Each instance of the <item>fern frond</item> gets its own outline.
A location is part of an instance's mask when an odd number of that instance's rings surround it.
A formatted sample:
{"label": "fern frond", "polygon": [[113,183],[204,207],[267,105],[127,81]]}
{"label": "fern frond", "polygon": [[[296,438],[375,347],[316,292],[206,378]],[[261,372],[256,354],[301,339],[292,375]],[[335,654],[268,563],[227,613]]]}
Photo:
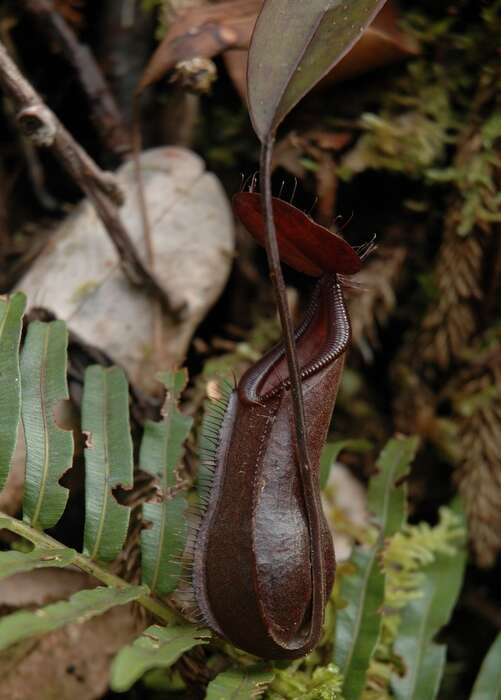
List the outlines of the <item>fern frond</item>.
{"label": "fern frond", "polygon": [[141,533],[142,570],[143,582],[147,583],[153,592],[164,595],[173,591],[178,583],[182,567],[181,556],[185,546],[187,535],[187,523],[184,517],[187,503],[183,494],[177,470],[183,455],[183,445],[192,425],[192,419],[182,414],[178,408],[179,397],[187,382],[186,371],[181,371],[159,374],[159,378],[164,384],[167,392],[162,414],[164,419],[156,424],[150,421],[146,423],[140,451],[140,464],[142,469],[158,478],[160,489],[160,502],[145,503],[143,507],[144,520],[152,525]]}
{"label": "fern frond", "polygon": [[85,551],[91,558],[106,562],[112,561],[119,555],[126,538],[130,514],[130,507],[118,504],[112,490],[119,486],[129,490],[133,484],[133,450],[129,420],[128,384],[122,369],[115,367],[106,369],[96,364],[86,369],[82,406],[82,431],[86,437],[85,458],[85,524],[84,537]]}
{"label": "fern frond", "polygon": [[121,589],[102,587],[80,591],[74,594],[66,601],[61,601],[33,611],[19,611],[6,616],[0,619],[0,651],[14,644],[23,640],[45,634],[74,622],[83,622],[95,616],[100,615],[113,607],[126,604],[136,600],[147,593],[147,588],[143,586],[126,586]]}
{"label": "fern frond", "polygon": [[[61,550],[65,549],[64,557],[71,558],[71,563],[82,571],[87,573],[108,587],[111,592],[122,590],[130,586],[127,582],[101,566],[84,555],[69,549],[63,548],[61,544],[47,534],[32,527],[28,524],[4,513],[0,512],[0,529],[6,529],[23,539],[33,544],[36,550],[43,550],[48,552],[50,556],[61,556]],[[148,587],[144,585],[138,601],[140,605],[165,623],[169,624],[178,621],[178,616],[163,604],[149,595]],[[26,558],[24,571],[37,568],[37,560],[35,557],[29,567]],[[73,622],[79,622],[76,618]],[[7,565],[10,560],[6,560]]]}
{"label": "fern frond", "polygon": [[439,510],[439,521],[434,527],[425,522],[414,525],[406,525],[389,539],[382,553],[382,563],[386,578],[384,604],[381,609],[382,617],[381,634],[369,668],[363,700],[386,700],[391,676],[394,670],[394,656],[393,647],[398,634],[403,612],[407,605],[421,597],[426,575],[426,567],[432,565],[439,557],[451,565],[454,558],[460,556],[460,552],[463,547],[466,534],[462,518],[449,508],[444,507]]}
{"label": "fern frond", "polygon": [[376,518],[379,534],[377,542],[369,549],[358,547],[354,549],[350,562],[355,568],[355,574],[343,576],[341,583],[341,596],[345,602],[336,615],[334,659],[344,677],[343,693],[347,700],[358,700],[364,686],[366,673],[380,634],[381,620],[379,612],[384,600],[384,575],[380,566],[380,551],[385,539],[393,535],[403,526],[406,516],[406,498],[404,489],[395,487],[408,472],[418,446],[418,438],[393,438],[387,445],[381,454],[377,464],[380,471],[371,481],[368,496],[369,508]]}
{"label": "fern frond", "polygon": [[435,643],[433,639],[440,629],[448,622],[456,603],[463,580],[466,558],[466,551],[464,547],[453,557],[439,554],[433,563],[426,567],[419,597],[409,602],[405,607],[393,651],[400,656],[404,666],[404,675],[394,674],[391,681],[391,686],[396,700],[434,700],[438,693],[445,665],[446,647]]}
{"label": "fern frond", "polygon": [[341,453],[345,450],[351,451],[355,453],[364,453],[370,451],[373,445],[369,440],[361,439],[345,439],[332,442],[327,442],[323,448],[320,460],[320,487],[322,490],[326,487],[331,469]]}
{"label": "fern frond", "polygon": [[294,700],[298,698],[305,700],[343,700],[342,693],[342,686],[343,680],[341,674],[333,663],[323,667],[317,667],[311,675],[297,668],[293,663],[288,669],[275,669],[275,676],[266,695],[266,700]]}
{"label": "fern frond", "polygon": [[273,671],[267,669],[261,666],[251,668],[239,668],[231,669],[219,674],[208,686],[205,700],[221,700],[221,698],[231,698],[234,700],[256,700],[261,697],[267,687],[273,679],[274,675]]}
{"label": "fern frond", "polygon": [[[29,552],[22,552],[14,550],[0,552],[0,580],[19,573],[47,567],[54,568],[59,567],[63,568],[72,564],[75,558],[76,554],[75,550],[69,548],[63,547],[59,549],[53,549],[38,547]],[[2,523],[0,519],[0,528],[2,527]]]}
{"label": "fern frond", "polygon": [[68,332],[65,323],[61,321],[46,323],[35,321],[30,324],[21,357],[22,403],[22,415],[27,453],[25,487],[23,510],[24,517],[34,528],[45,529],[55,526],[64,512],[69,491],[59,483],[62,476],[72,466],[73,448],[73,437],[71,432],[61,429],[56,425],[54,413],[60,401],[68,398],[67,381],[66,377]]}
{"label": "fern frond", "polygon": [[5,486],[16,444],[21,410],[21,389],[19,359],[19,348],[22,326],[22,319],[26,305],[26,296],[20,292],[7,299],[0,298],[0,490]]}
{"label": "fern frond", "polygon": [[176,662],[181,655],[195,646],[207,643],[211,637],[210,631],[203,629],[198,629],[193,626],[181,626],[175,625],[167,628],[154,625],[147,628],[142,635],[134,641],[132,645],[124,647],[115,658],[111,670],[111,688],[116,692],[123,692],[127,690],[149,670],[156,668],[168,668]]}

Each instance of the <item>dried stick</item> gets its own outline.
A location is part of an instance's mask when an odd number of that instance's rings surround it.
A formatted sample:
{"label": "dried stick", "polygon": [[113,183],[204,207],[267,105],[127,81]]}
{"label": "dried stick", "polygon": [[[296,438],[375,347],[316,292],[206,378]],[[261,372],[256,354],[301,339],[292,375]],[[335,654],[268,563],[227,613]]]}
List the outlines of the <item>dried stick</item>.
{"label": "dried stick", "polygon": [[[140,164],[140,156],[142,145],[141,122],[141,110],[140,95],[136,93],[133,100],[132,145],[132,156],[136,181],[139,208],[143,232],[143,236],[146,252],[146,258],[151,270],[154,270],[154,252],[150,220],[146,201],[143,177]],[[164,334],[164,327],[161,306],[156,302],[153,307],[153,315],[152,332],[154,360],[158,363],[159,368],[166,363],[163,360],[165,351]]]}
{"label": "dried stick", "polygon": [[123,122],[122,116],[98,64],[88,47],[80,43],[74,32],[62,16],[55,10],[51,0],[21,0],[21,4],[25,11],[35,19],[40,29],[47,37],[49,41],[55,43],[74,70],[90,105],[92,120],[100,136],[103,145],[117,156],[121,156],[130,150],[130,139]]}
{"label": "dried stick", "polygon": [[[43,209],[51,210],[55,210],[58,205],[57,201],[52,197],[45,184],[45,177],[43,167],[40,161],[37,150],[32,141],[19,129],[19,144],[26,163],[27,170],[27,174],[31,182],[34,194]],[[0,41],[2,41],[12,59],[19,65],[18,55],[10,34],[11,28],[8,24],[0,24]],[[12,101],[7,98],[3,102],[3,106],[6,118],[16,129],[16,111]]]}
{"label": "dried stick", "polygon": [[0,85],[4,91],[14,102],[18,110],[17,120],[20,126],[36,145],[50,148],[74,181],[92,202],[120,257],[123,270],[130,282],[136,285],[142,285],[149,291],[157,296],[166,312],[177,319],[178,311],[173,308],[168,296],[156,277],[140,257],[119,215],[118,206],[123,203],[123,195],[113,174],[102,171],[65,128],[50,109],[44,104],[40,96],[23,76],[0,41]]}

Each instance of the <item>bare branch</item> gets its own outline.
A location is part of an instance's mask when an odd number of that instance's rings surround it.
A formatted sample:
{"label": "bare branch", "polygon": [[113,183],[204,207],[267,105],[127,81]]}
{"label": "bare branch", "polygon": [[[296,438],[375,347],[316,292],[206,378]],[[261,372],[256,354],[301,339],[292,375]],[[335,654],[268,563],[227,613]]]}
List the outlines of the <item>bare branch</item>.
{"label": "bare branch", "polygon": [[158,297],[164,310],[177,319],[180,310],[174,309],[166,293],[154,274],[141,259],[120,217],[118,206],[123,203],[123,194],[113,174],[102,170],[72,137],[55,115],[43,102],[40,96],[23,76],[8,54],[3,44],[0,41],[0,85],[19,111],[17,117],[18,124],[36,145],[50,148],[70,176],[93,204],[119,254],[124,272],[131,283],[143,286]]}
{"label": "bare branch", "polygon": [[20,4],[29,15],[36,21],[37,25],[50,41],[56,45],[73,68],[89,103],[92,120],[100,136],[103,145],[114,154],[120,156],[130,150],[130,139],[126,129],[119,109],[97,62],[88,47],[80,42],[72,29],[67,23],[60,13],[56,12],[52,0],[22,0]]}

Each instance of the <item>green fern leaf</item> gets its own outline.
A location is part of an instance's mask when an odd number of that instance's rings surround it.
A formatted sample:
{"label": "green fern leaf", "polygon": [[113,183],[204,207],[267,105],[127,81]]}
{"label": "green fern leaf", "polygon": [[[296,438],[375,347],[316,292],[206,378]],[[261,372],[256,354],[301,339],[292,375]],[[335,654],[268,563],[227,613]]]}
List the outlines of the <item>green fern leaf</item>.
{"label": "green fern leaf", "polygon": [[364,439],[345,439],[326,443],[322,451],[320,461],[320,476],[319,478],[321,490],[325,487],[329,478],[330,472],[333,465],[337,460],[342,451],[347,450],[358,453],[366,453],[372,449],[372,443]]}
{"label": "green fern leaf", "polygon": [[389,440],[380,455],[377,462],[378,474],[370,480],[368,495],[368,503],[369,511],[375,515],[383,538],[389,537],[396,533],[404,524],[406,520],[406,490],[401,488],[395,488],[408,474],[418,448],[419,442],[418,437],[399,437]]}
{"label": "green fern leaf", "polygon": [[358,547],[354,549],[350,562],[355,568],[355,574],[346,574],[341,583],[341,595],[347,605],[338,611],[336,620],[334,661],[344,676],[343,693],[347,700],[358,700],[364,687],[367,670],[379,636],[381,624],[380,609],[384,600],[384,578],[379,561],[381,548],[385,539],[398,531],[405,521],[405,490],[395,488],[396,483],[406,475],[414,458],[418,443],[417,438],[394,438],[388,442],[378,460],[379,473],[371,480],[368,497],[369,508],[376,518],[379,529],[378,542],[369,549]]}
{"label": "green fern leaf", "polygon": [[116,692],[122,692],[127,690],[149,670],[156,668],[168,668],[179,659],[181,655],[193,647],[208,642],[211,636],[210,631],[186,625],[169,627],[151,626],[131,645],[124,647],[115,658],[111,670],[111,688]]}
{"label": "green fern leaf", "polygon": [[379,634],[381,621],[379,615],[379,610],[384,599],[384,577],[378,564],[379,548],[375,546],[367,550],[356,548],[353,552],[349,562],[356,568],[353,574],[348,573],[342,579],[341,594],[347,606],[339,610],[336,620],[335,645],[334,661],[339,667],[344,677],[343,692],[347,700],[358,700],[365,683],[365,675],[368,669],[371,656],[376,645]]}
{"label": "green fern leaf", "polygon": [[133,486],[133,450],[129,420],[128,383],[122,369],[116,367],[106,368],[95,365],[86,369],[82,406],[82,430],[86,436],[85,459],[85,490],[86,496],[84,542],[84,552],[93,559],[106,562],[114,560],[122,549],[128,530],[130,508],[118,503],[113,494],[113,489],[118,486],[128,489]]}
{"label": "green fern leaf", "polygon": [[37,529],[46,529],[52,527],[58,522],[65,509],[69,491],[58,482],[63,474],[71,467],[73,451],[73,434],[58,427],[54,419],[54,411],[59,401],[68,398],[66,375],[68,334],[65,323],[61,321],[46,323],[35,321],[30,324],[21,358],[22,400],[22,415],[27,453],[24,504],[24,519]]}
{"label": "green fern leaf", "polygon": [[82,623],[93,617],[101,614],[114,607],[129,603],[148,593],[148,589],[144,586],[127,586],[121,589],[101,587],[77,592],[66,601],[61,601],[33,611],[19,611],[0,619],[0,651],[20,641],[45,634],[71,623]]}
{"label": "green fern leaf", "polygon": [[0,491],[4,486],[8,475],[13,454],[16,446],[21,406],[21,390],[19,360],[19,346],[22,327],[22,319],[26,304],[26,298],[24,294],[18,292],[9,299],[0,299]]}
{"label": "green fern leaf", "polygon": [[59,549],[42,548],[36,548],[29,552],[11,551],[0,552],[0,580],[21,572],[31,571],[35,569],[50,567],[65,567],[71,564],[74,560],[76,555],[76,551],[70,548],[62,547]]}
{"label": "green fern leaf", "polygon": [[466,560],[466,552],[464,548],[453,556],[439,554],[433,563],[423,569],[424,578],[420,597],[409,602],[403,613],[397,638],[394,645],[394,652],[401,657],[406,671],[403,676],[393,675],[391,683],[392,689],[396,700],[434,700],[438,692],[445,664],[446,652],[445,646],[436,644],[432,640],[437,633],[448,621],[458,597],[463,579]]}
{"label": "green fern leaf", "polygon": [[143,507],[144,519],[152,525],[141,533],[141,545],[143,581],[155,592],[161,595],[166,595],[174,590],[178,582],[181,571],[180,557],[183,551],[187,535],[187,524],[184,516],[187,504],[184,495],[175,492],[178,486],[177,468],[183,455],[183,445],[192,425],[192,419],[182,415],[178,409],[179,397],[187,382],[186,370],[162,373],[157,377],[164,383],[167,392],[162,414],[163,420],[157,423],[151,422],[146,423],[140,451],[140,467],[159,479],[162,494],[160,503],[146,503]]}
{"label": "green fern leaf", "polygon": [[325,666],[318,666],[311,672],[310,661],[315,663],[313,655],[307,662],[308,668],[300,669],[296,662],[283,669],[276,666],[274,670],[274,677],[266,695],[266,700],[304,700],[343,700],[341,693],[343,679],[337,668],[332,663]]}
{"label": "green fern leaf", "polygon": [[244,669],[230,669],[220,674],[209,684],[206,696],[206,700],[228,700],[229,697],[233,700],[255,700],[263,694],[269,684],[273,681],[274,675],[272,671],[267,670],[261,666]]}
{"label": "green fern leaf", "polygon": [[470,700],[501,700],[501,633],[499,633],[496,638],[486,656],[483,662],[472,691]]}

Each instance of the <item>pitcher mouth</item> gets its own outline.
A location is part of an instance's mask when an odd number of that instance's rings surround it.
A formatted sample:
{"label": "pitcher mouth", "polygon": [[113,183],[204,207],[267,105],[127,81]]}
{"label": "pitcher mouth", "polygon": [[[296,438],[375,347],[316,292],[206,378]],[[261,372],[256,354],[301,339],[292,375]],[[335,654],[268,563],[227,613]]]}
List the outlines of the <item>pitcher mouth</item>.
{"label": "pitcher mouth", "polygon": [[[344,353],[350,341],[351,329],[338,276],[334,273],[322,276],[316,286],[309,306],[302,322],[295,332],[295,339],[299,362],[301,379],[307,379],[338,358]],[[282,392],[289,389],[291,384],[288,374],[284,345],[280,342],[255,365],[244,374],[238,386],[239,398],[244,401],[265,404]]]}

